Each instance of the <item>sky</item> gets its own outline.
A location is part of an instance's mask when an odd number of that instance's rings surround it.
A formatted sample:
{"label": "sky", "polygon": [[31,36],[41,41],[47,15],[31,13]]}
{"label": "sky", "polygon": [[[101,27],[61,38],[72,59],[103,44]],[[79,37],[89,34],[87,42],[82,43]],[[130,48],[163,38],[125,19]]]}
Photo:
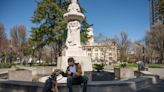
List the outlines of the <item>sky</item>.
{"label": "sky", "polygon": [[[143,39],[145,35],[145,31],[149,29],[149,11],[148,0],[80,0],[81,5],[83,6],[86,11],[85,15],[87,19],[90,24],[93,24],[94,34],[97,35],[100,33],[111,38],[119,35],[122,31],[128,33],[129,37],[132,41],[138,40],[142,40]],[[12,27],[16,25],[25,25],[28,30],[29,35],[30,33],[31,27],[36,25],[31,22],[31,18],[33,15],[33,13],[37,6],[35,0],[0,0],[0,23],[4,24],[6,30],[5,30],[9,38],[9,34]]]}

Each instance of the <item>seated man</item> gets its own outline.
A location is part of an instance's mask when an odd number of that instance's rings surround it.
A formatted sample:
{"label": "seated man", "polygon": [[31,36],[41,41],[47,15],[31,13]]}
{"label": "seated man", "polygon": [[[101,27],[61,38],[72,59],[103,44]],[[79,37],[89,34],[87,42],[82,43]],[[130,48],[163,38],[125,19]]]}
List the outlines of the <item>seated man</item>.
{"label": "seated man", "polygon": [[83,87],[83,92],[87,92],[87,84],[88,78],[84,76],[82,76],[82,72],[81,65],[77,63],[75,63],[74,57],[73,59],[72,57],[68,59],[68,66],[66,71],[67,77],[67,85],[69,89],[69,92],[73,92],[72,87],[73,84],[79,84],[83,83],[84,84]]}

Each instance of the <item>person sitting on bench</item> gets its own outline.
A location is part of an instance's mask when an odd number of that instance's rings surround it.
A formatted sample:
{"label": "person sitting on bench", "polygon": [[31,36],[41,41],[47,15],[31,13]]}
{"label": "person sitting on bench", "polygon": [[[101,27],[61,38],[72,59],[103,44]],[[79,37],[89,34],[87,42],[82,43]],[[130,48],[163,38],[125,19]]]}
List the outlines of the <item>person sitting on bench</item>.
{"label": "person sitting on bench", "polygon": [[87,86],[88,78],[86,76],[82,76],[82,69],[80,64],[79,63],[75,63],[75,62],[74,58],[70,57],[69,59],[68,57],[68,66],[66,71],[67,77],[67,86],[69,90],[69,92],[73,92],[72,85],[75,84],[79,84],[83,83],[83,92],[87,92]]}

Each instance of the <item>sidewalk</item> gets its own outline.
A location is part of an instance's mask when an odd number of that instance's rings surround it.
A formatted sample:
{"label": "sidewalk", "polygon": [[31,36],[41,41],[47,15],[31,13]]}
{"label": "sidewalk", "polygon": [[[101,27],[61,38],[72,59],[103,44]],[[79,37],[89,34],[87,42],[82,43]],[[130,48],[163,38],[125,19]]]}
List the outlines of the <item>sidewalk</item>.
{"label": "sidewalk", "polygon": [[8,73],[8,70],[15,70],[15,68],[8,68],[4,69],[0,69],[0,74],[7,73]]}

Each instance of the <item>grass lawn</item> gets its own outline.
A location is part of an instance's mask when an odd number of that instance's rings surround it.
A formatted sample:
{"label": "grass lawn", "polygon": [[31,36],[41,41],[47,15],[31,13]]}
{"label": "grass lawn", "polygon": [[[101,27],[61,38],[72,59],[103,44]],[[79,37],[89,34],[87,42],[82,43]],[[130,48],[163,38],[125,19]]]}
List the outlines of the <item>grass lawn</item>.
{"label": "grass lawn", "polygon": [[7,63],[0,63],[0,69],[7,68],[11,68],[13,66],[11,64]]}
{"label": "grass lawn", "polygon": [[[148,64],[145,66],[148,66],[150,68],[164,68],[164,64]],[[132,64],[127,64],[125,68],[137,68],[138,67],[137,64],[134,64],[130,63]],[[121,65],[116,65],[113,67],[121,67]]]}
{"label": "grass lawn", "polygon": [[[137,68],[137,64],[126,64],[126,67],[123,67],[126,68]],[[123,68],[121,65],[115,65],[112,67]]]}
{"label": "grass lawn", "polygon": [[164,68],[164,64],[148,64],[148,67],[151,68]]}

